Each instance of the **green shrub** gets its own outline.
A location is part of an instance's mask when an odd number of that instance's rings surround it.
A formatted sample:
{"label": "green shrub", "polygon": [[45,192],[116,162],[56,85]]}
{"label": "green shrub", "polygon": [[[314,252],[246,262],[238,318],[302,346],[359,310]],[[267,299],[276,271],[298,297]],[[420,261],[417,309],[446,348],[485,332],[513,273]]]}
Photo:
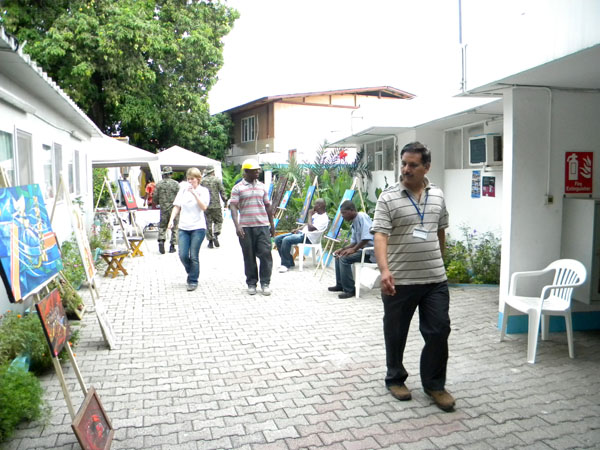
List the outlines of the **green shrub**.
{"label": "green shrub", "polygon": [[81,285],[86,278],[85,268],[84,268],[80,253],[79,247],[75,238],[74,233],[70,240],[64,241],[60,246],[63,265],[63,269],[62,271],[65,277],[71,284],[73,286],[77,288]]}
{"label": "green shrub", "polygon": [[[94,206],[98,205],[98,207],[108,207],[111,201],[109,193],[105,186],[103,187],[104,183],[104,179],[108,174],[108,168],[93,168],[93,198]],[[100,200],[98,201],[99,196],[100,196]]]}
{"label": "green shrub", "polygon": [[5,364],[0,367],[0,442],[4,441],[12,435],[16,426],[22,421],[38,419],[41,415],[43,410],[43,401],[42,397],[43,391],[39,381],[34,374]]}
{"label": "green shrub", "polygon": [[448,237],[444,254],[444,261],[449,282],[454,283],[499,284],[501,255],[501,240],[491,232],[479,233],[475,230],[471,231],[467,226],[461,226],[463,240],[453,240]]}
{"label": "green shrub", "polygon": [[[28,355],[31,361],[30,365],[31,371],[38,373],[42,373],[48,370],[53,365],[50,353],[40,320],[37,313],[23,315],[8,311],[3,317],[0,323],[0,365],[7,364],[19,355],[24,354]],[[79,330],[75,329],[71,327],[72,334],[70,340],[71,344],[75,345],[79,338]],[[68,358],[65,348],[58,356],[62,359]]]}

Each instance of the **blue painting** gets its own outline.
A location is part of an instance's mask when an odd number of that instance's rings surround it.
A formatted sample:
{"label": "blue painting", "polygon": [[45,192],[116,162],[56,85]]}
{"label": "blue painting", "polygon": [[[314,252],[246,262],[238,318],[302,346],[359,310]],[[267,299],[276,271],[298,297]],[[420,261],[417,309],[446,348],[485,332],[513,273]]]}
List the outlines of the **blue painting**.
{"label": "blue painting", "polygon": [[291,190],[287,190],[281,200],[279,207],[279,209],[286,209],[290,199],[292,192]]}
{"label": "blue painting", "polygon": [[312,185],[314,186],[309,186],[307,192],[304,202],[303,207],[298,220],[297,223],[302,224],[306,222],[307,217],[309,209],[313,199],[316,187],[316,186]]}
{"label": "blue painting", "polygon": [[0,189],[0,271],[10,302],[17,302],[21,301],[54,278],[63,268],[57,241],[52,228],[39,186],[35,184]]}
{"label": "blue painting", "polygon": [[341,204],[346,201],[352,199],[355,193],[355,190],[347,189],[345,192],[343,197],[338,208],[330,229],[326,235],[326,237],[333,239],[337,239],[342,225],[343,223],[343,219],[341,215]]}

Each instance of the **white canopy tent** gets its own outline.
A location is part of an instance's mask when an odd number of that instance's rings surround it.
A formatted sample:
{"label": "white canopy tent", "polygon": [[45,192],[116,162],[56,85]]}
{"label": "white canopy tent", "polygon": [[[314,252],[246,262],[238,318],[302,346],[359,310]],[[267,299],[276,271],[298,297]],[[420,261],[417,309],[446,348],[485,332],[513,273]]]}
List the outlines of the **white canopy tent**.
{"label": "white canopy tent", "polygon": [[125,143],[111,137],[105,136],[102,138],[96,139],[92,139],[91,155],[92,167],[97,168],[123,167],[142,166],[147,165],[156,181],[161,180],[160,167],[157,155],[150,152]]}
{"label": "white canopy tent", "polygon": [[107,136],[95,139],[92,139],[92,143],[90,152],[90,156],[93,168],[114,168],[114,171],[109,174],[109,180],[116,181],[121,175],[117,168],[124,167],[130,168],[129,173],[129,178],[138,206],[143,205],[143,199],[140,192],[140,166],[148,166],[155,181],[161,180],[160,166],[157,155],[150,152],[128,144]]}
{"label": "white canopy tent", "polygon": [[191,167],[196,167],[201,170],[205,170],[209,167],[214,167],[216,176],[222,179],[222,169],[221,162],[198,154],[178,146],[174,146],[157,154],[160,167],[169,166],[175,171],[184,171]]}

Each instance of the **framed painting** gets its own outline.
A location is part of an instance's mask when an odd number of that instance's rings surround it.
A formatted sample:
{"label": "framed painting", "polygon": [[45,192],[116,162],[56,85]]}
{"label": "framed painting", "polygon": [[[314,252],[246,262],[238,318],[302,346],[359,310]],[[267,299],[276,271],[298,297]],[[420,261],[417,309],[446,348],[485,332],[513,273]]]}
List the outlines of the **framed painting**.
{"label": "framed painting", "polygon": [[19,302],[30,295],[36,292],[54,278],[63,267],[57,242],[43,199],[39,184],[0,188],[0,274],[5,285],[10,302]]}
{"label": "framed painting", "polygon": [[55,289],[46,297],[35,305],[39,317],[52,354],[56,357],[64,347],[71,335],[69,323],[64,310],[58,289]]}
{"label": "framed painting", "polygon": [[289,202],[289,200],[291,197],[292,192],[293,191],[289,190],[285,192],[284,196],[283,196],[279,205],[279,209],[286,209]]}
{"label": "framed painting", "polygon": [[125,207],[126,205],[127,210],[137,210],[137,204],[129,180],[119,180],[119,184],[120,188],[124,201]]}
{"label": "framed painting", "polygon": [[94,388],[90,387],[85,399],[76,416],[72,424],[72,427],[83,450],[109,450],[115,433],[110,420],[107,415]]}
{"label": "framed painting", "polygon": [[300,216],[297,222],[299,224],[305,224],[307,217],[315,192],[316,186],[313,185],[308,187],[307,193],[304,202],[303,207],[301,211]]}
{"label": "framed painting", "polygon": [[348,189],[345,192],[343,197],[340,202],[340,207],[339,205],[330,229],[326,235],[326,237],[333,239],[337,239],[342,225],[343,223],[343,219],[341,215],[341,205],[344,201],[348,200],[352,200],[356,190]]}

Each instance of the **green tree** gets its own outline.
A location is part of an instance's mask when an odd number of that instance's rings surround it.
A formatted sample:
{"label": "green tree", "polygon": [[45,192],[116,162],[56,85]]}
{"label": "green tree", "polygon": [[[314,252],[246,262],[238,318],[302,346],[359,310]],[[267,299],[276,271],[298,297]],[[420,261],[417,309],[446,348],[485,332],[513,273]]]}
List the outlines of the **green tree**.
{"label": "green tree", "polygon": [[26,40],[26,52],[40,65],[106,134],[130,136],[130,143],[151,151],[177,144],[194,151],[216,157],[220,156],[229,145],[230,122],[220,117],[210,117],[207,96],[223,63],[223,37],[228,34],[238,16],[238,12],[216,0],[55,0],[51,2],[40,0],[5,0],[0,3],[0,24],[16,37],[22,46]]}

